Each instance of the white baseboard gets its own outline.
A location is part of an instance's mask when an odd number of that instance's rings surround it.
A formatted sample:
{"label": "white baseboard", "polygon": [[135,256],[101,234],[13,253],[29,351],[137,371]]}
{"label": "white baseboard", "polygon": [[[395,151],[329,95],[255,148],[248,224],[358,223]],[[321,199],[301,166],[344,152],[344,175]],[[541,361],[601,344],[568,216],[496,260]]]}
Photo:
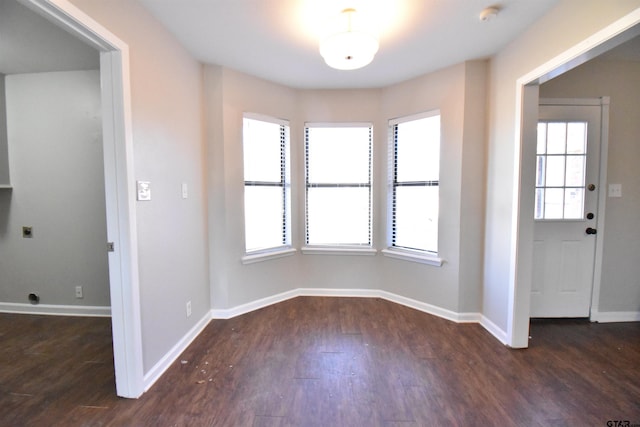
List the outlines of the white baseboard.
{"label": "white baseboard", "polygon": [[640,311],[629,311],[627,312],[595,312],[591,314],[591,321],[602,323],[623,322],[635,322],[640,321]]}
{"label": "white baseboard", "polygon": [[489,319],[483,315],[481,315],[480,324],[486,330],[494,336],[497,340],[506,345],[508,342],[507,337],[507,333],[500,328],[493,322]]}
{"label": "white baseboard", "polygon": [[144,391],[146,392],[162,375],[180,355],[203,330],[208,324],[211,319],[209,311],[187,332],[187,334],[167,352],[162,359],[155,364],[144,376]]}
{"label": "white baseboard", "polygon": [[95,317],[111,317],[111,308],[108,306],[92,306],[60,305],[34,304],[12,303],[0,303],[0,312],[7,313],[42,315],[72,316]]}
{"label": "white baseboard", "polygon": [[271,305],[300,296],[348,297],[379,298],[384,299],[402,305],[458,323],[479,323],[481,318],[481,313],[458,313],[436,306],[385,291],[370,289],[337,289],[315,288],[300,288],[258,300],[228,309],[215,309],[211,310],[211,315],[212,319],[229,319]]}
{"label": "white baseboard", "polygon": [[480,319],[480,313],[459,313],[443,308],[416,300],[395,294],[385,291],[376,291],[379,293],[379,297],[398,304],[402,305],[439,317],[458,323],[478,323]]}
{"label": "white baseboard", "polygon": [[268,297],[244,304],[228,309],[211,309],[211,319],[229,319],[244,314],[284,301],[299,296],[296,290],[289,291]]}

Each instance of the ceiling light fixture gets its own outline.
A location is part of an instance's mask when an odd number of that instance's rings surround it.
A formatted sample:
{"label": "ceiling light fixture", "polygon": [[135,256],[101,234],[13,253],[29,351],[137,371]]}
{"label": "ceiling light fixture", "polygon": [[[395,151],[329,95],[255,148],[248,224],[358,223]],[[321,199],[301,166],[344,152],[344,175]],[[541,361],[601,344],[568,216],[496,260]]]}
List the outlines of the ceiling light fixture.
{"label": "ceiling light fixture", "polygon": [[324,59],[327,65],[338,70],[353,70],[361,68],[369,64],[373,59],[378,50],[379,46],[378,41],[371,32],[367,31],[355,9],[349,8],[343,10],[334,23],[335,24],[329,34],[321,39],[319,45],[320,54]]}

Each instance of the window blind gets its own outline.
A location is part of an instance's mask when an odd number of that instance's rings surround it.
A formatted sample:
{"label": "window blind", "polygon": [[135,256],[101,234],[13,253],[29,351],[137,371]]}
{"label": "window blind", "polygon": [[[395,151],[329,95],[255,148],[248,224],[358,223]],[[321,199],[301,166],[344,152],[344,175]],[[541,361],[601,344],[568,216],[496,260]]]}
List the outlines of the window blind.
{"label": "window blind", "polygon": [[390,122],[390,188],[390,246],[400,248],[418,251],[437,253],[439,197],[440,119],[438,113],[434,112]]}
{"label": "window blind", "polygon": [[307,245],[346,245],[371,246],[371,175],[372,153],[372,125],[368,124],[305,124],[305,240]]}

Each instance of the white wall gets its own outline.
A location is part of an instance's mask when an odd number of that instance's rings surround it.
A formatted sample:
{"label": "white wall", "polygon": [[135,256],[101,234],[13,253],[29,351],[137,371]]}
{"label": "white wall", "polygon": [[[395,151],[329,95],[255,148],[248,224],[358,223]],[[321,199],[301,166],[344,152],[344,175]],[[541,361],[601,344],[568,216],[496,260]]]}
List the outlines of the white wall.
{"label": "white wall", "polygon": [[[100,80],[98,71],[65,72],[11,75],[6,77],[7,122],[11,172],[13,188],[10,199],[0,212],[0,222],[7,222],[6,233],[0,236],[0,302],[28,304],[27,293],[34,292],[40,295],[40,303],[49,305],[109,306],[109,282],[106,247],[106,230],[101,121]],[[33,239],[22,238],[22,226],[33,226]],[[83,286],[84,299],[75,299],[75,286]]]}
{"label": "white wall", "polygon": [[[152,201],[136,202],[139,280],[142,327],[143,370],[147,373],[204,317],[209,315],[210,303],[208,272],[208,233],[204,167],[206,160],[204,141],[202,67],[138,2],[127,0],[73,0],[73,3],[129,46],[132,123],[135,180],[151,181]],[[186,200],[181,197],[181,183],[187,183],[189,196]],[[187,319],[185,306],[187,301],[192,301],[192,315]]]}
{"label": "white wall", "polygon": [[[479,61],[459,65],[384,89],[341,90],[295,90],[217,66],[205,66],[209,137],[210,254],[211,270],[212,308],[218,310],[229,309],[296,288],[339,289],[372,289],[383,290],[456,312],[480,312],[482,230],[480,226],[483,216],[482,203],[484,168],[484,120],[486,63]],[[370,122],[374,123],[373,230],[374,248],[386,248],[387,131],[388,119],[428,111],[441,109],[443,132],[442,137],[440,247],[445,264],[437,267],[377,256],[313,255],[298,253],[294,256],[247,265],[240,262],[244,249],[242,150],[242,112],[251,112],[291,120],[292,212],[293,246],[299,249],[304,245],[304,153],[303,127],[305,122]],[[463,181],[467,187],[463,193]]]}
{"label": "white wall", "polygon": [[638,224],[638,213],[640,205],[640,122],[637,117],[640,112],[640,62],[608,61],[593,60],[540,86],[540,96],[547,98],[581,98],[610,96],[609,147],[607,173],[607,182],[622,184],[623,198],[608,198],[606,202],[606,215],[605,230],[597,235],[604,240],[604,249],[600,296],[596,304],[600,312],[640,312],[640,228]]}
{"label": "white wall", "polygon": [[520,142],[516,134],[517,119],[516,114],[516,81],[562,53],[587,39],[598,31],[640,6],[640,0],[605,2],[594,0],[582,1],[579,8],[573,0],[564,0],[538,21],[491,60],[489,82],[489,122],[486,205],[483,304],[483,314],[500,329],[507,332],[510,297],[510,285],[514,274],[511,256],[515,251],[514,243],[516,236],[514,231],[517,200],[514,192],[519,174],[515,156]]}

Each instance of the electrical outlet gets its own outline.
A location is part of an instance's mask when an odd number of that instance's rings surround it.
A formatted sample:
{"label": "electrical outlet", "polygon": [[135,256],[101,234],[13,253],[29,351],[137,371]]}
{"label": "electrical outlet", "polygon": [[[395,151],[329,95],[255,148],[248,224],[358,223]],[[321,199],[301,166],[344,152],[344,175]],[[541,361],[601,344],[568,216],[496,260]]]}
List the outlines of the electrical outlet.
{"label": "electrical outlet", "polygon": [[191,305],[191,301],[187,301],[186,306],[186,316],[189,317],[191,316],[192,309]]}
{"label": "electrical outlet", "polygon": [[75,289],[75,294],[76,298],[81,299],[83,298],[83,290],[82,286],[76,286]]}
{"label": "electrical outlet", "polygon": [[622,197],[622,184],[609,184],[608,191],[608,197],[613,198],[618,198]]}

